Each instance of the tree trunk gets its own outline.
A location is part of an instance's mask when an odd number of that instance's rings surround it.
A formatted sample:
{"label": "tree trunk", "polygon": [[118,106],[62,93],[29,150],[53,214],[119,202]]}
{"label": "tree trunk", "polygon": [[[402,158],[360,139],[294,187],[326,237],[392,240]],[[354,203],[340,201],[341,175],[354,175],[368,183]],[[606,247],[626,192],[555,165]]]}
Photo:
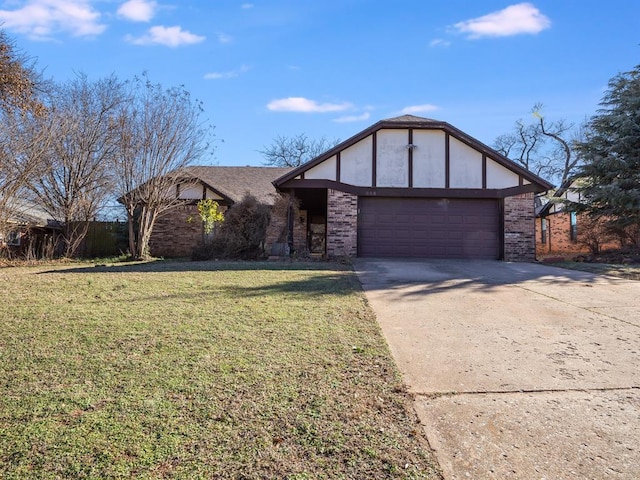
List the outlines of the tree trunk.
{"label": "tree trunk", "polygon": [[149,243],[152,230],[157,215],[155,210],[150,210],[146,207],[142,207],[139,222],[138,243],[137,245],[136,258],[141,260],[150,258]]}
{"label": "tree trunk", "polygon": [[89,221],[72,221],[70,222],[66,222],[63,228],[63,240],[65,245],[64,254],[66,258],[74,258],[79,248],[86,236],[89,228]]}
{"label": "tree trunk", "polygon": [[133,258],[135,258],[136,254],[135,222],[134,213],[135,215],[135,209],[131,208],[127,208],[128,235],[129,255]]}

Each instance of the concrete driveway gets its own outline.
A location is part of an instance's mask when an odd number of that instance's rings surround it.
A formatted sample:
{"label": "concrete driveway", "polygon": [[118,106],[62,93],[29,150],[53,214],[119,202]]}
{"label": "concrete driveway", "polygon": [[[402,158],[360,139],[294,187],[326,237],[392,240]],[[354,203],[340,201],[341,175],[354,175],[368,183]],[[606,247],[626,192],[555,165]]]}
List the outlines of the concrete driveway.
{"label": "concrete driveway", "polygon": [[640,282],[612,278],[543,265],[482,261],[357,259],[354,267],[410,391],[415,395],[416,410],[447,479],[478,478],[565,479],[640,479]]}

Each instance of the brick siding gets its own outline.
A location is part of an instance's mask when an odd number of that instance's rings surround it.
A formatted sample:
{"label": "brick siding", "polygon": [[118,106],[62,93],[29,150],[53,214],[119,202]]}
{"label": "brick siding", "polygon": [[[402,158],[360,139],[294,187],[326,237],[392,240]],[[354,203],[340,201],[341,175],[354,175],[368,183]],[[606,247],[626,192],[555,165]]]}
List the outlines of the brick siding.
{"label": "brick siding", "polygon": [[504,261],[535,261],[535,226],[534,193],[527,193],[519,195],[504,198]]}
{"label": "brick siding", "polygon": [[352,194],[330,189],[327,192],[327,239],[326,248],[328,257],[337,257],[344,256],[355,257],[357,254],[357,229],[358,201],[357,196]]}
{"label": "brick siding", "polygon": [[[150,254],[155,257],[183,257],[190,256],[195,248],[202,245],[203,235],[203,226],[198,213],[196,205],[184,205],[171,210],[166,214],[156,220],[150,240]],[[188,222],[189,217],[192,217],[192,221]]]}
{"label": "brick siding", "polygon": [[[265,250],[268,255],[283,255],[284,253],[275,245],[282,245],[287,244],[287,221],[286,217],[272,215],[266,232],[265,243]],[[302,256],[308,254],[307,239],[307,210],[300,210],[294,222],[293,241],[293,253]]]}
{"label": "brick siding", "polygon": [[[570,236],[571,226],[570,213],[564,212],[558,212],[546,216],[547,224],[547,234],[545,243],[542,242],[541,225],[542,218],[536,218],[536,255],[539,259],[548,256],[569,256],[589,253],[589,249],[585,244],[580,241],[584,231],[583,223],[587,220],[583,215],[578,215],[576,225],[577,225],[578,241],[573,241]],[[603,242],[601,247],[603,250],[619,248],[619,243],[614,241]]]}

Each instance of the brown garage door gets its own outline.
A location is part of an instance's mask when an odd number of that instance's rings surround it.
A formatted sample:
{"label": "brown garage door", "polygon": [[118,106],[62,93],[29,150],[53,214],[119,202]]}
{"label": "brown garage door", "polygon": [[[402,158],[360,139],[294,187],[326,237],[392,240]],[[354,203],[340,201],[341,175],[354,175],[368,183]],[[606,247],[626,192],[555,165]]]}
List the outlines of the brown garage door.
{"label": "brown garage door", "polygon": [[464,258],[498,259],[500,251],[499,232],[499,209],[497,200],[455,199],[389,198],[359,197],[358,255],[366,257],[380,256],[385,257]]}

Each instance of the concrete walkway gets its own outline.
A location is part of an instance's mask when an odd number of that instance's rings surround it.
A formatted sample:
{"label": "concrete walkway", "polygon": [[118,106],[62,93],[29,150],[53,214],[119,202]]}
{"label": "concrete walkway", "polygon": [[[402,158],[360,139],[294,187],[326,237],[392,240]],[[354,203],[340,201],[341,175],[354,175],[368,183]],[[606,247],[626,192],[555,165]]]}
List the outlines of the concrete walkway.
{"label": "concrete walkway", "polygon": [[640,283],[542,265],[479,261],[387,260],[357,259],[354,267],[410,391],[415,395],[416,410],[447,479],[480,478],[565,479],[640,479]]}

